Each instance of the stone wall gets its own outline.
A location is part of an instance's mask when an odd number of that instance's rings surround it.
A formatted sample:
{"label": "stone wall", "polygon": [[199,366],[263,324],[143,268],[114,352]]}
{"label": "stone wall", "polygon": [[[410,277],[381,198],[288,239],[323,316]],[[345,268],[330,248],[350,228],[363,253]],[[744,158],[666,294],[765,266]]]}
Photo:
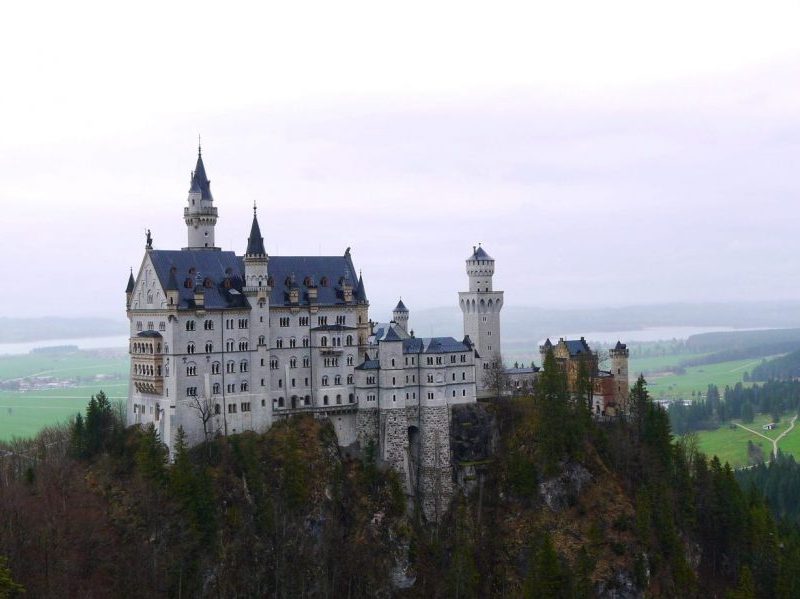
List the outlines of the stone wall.
{"label": "stone wall", "polygon": [[449,408],[445,405],[436,407],[428,406],[421,407],[420,416],[419,483],[417,491],[425,517],[430,521],[438,521],[446,510],[452,497],[453,489],[450,453],[449,418]]}
{"label": "stone wall", "polygon": [[370,441],[374,441],[377,444],[379,440],[379,412],[376,407],[375,409],[359,409],[356,414],[356,438],[362,451],[366,449]]}

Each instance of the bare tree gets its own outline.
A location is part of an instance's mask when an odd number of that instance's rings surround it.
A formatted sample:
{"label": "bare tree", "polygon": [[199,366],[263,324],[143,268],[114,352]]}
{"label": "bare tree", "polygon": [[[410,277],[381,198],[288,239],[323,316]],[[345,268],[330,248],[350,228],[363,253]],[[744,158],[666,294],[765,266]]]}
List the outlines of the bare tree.
{"label": "bare tree", "polygon": [[202,423],[204,435],[204,441],[207,442],[210,440],[212,432],[212,428],[209,424],[214,415],[215,406],[211,402],[210,398],[204,395],[203,397],[197,396],[192,396],[190,403],[190,407],[195,410]]}
{"label": "bare tree", "polygon": [[483,374],[482,381],[483,387],[492,392],[497,399],[500,399],[505,388],[506,384],[506,379],[505,368],[500,357],[496,355],[489,363]]}

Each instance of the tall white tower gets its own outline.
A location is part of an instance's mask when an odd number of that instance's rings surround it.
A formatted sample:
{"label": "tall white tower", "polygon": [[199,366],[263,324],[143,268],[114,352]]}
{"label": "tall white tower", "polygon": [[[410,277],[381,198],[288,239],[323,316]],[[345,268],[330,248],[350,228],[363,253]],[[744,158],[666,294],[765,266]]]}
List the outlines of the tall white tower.
{"label": "tall white tower", "polygon": [[493,291],[492,279],[494,272],[494,260],[480,245],[473,248],[473,253],[466,261],[466,270],[469,282],[469,291],[459,293],[459,304],[463,314],[464,333],[469,336],[479,356],[475,361],[478,393],[492,391],[486,387],[485,374],[493,360],[501,357],[501,338],[500,313],[503,303],[503,291]]}
{"label": "tall white tower", "polygon": [[408,310],[402,301],[401,298],[393,311],[393,319],[395,323],[403,329],[403,331],[408,332],[408,328],[409,312]]}
{"label": "tall white tower", "polygon": [[184,209],[184,218],[188,231],[188,249],[220,249],[215,247],[214,234],[217,217],[217,208],[213,206],[213,199],[210,189],[210,182],[207,177],[202,158],[201,149],[198,146],[198,156],[195,169],[191,175],[190,188],[187,201],[188,205]]}

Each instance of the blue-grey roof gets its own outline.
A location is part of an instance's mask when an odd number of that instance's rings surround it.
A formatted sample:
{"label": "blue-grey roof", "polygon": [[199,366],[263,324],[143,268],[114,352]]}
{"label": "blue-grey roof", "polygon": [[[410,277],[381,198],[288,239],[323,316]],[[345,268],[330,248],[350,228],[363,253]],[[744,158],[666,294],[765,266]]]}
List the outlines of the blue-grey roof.
{"label": "blue-grey roof", "polygon": [[531,374],[539,372],[540,368],[535,366],[533,367],[525,367],[507,368],[503,371],[508,375],[519,374]]}
{"label": "blue-grey roof", "polygon": [[403,303],[402,299],[400,299],[397,305],[394,309],[394,312],[406,312],[407,314],[408,310],[404,303]]}
{"label": "blue-grey roof", "polygon": [[339,324],[335,324],[333,325],[323,325],[311,328],[311,331],[343,331],[356,330],[358,328]]}
{"label": "blue-grey roof", "polygon": [[355,367],[356,370],[361,370],[378,369],[380,368],[380,364],[379,360],[366,360],[361,364]]}
{"label": "blue-grey roof", "polygon": [[207,177],[200,150],[199,150],[195,169],[192,174],[189,193],[200,193],[203,200],[213,200],[210,190],[210,182]]}
{"label": "blue-grey roof", "polygon": [[162,338],[162,336],[159,332],[151,330],[148,330],[137,333],[137,337],[154,338]]}
{"label": "blue-grey roof", "polygon": [[467,260],[494,260],[480,245],[476,248],[474,248],[473,254]]}
{"label": "blue-grey roof", "polygon": [[254,210],[254,214],[250,234],[246,251],[246,255],[255,256],[261,256],[266,255],[262,236],[255,212],[255,207]]}
{"label": "blue-grey roof", "polygon": [[451,337],[434,337],[432,338],[413,338],[405,339],[403,343],[403,353],[440,353],[463,352],[471,350],[467,345]]}
{"label": "blue-grey roof", "polygon": [[618,340],[614,349],[617,350],[617,351],[626,349],[626,344],[620,343],[622,342]]}
{"label": "blue-grey roof", "polygon": [[371,336],[369,340],[370,343],[385,341],[397,341],[409,338],[409,334],[399,327],[396,323],[391,322],[389,323],[374,323]]}
{"label": "blue-grey roof", "polygon": [[132,293],[134,290],[135,286],[135,282],[131,271],[128,282],[126,288],[126,293]]}
{"label": "blue-grey roof", "polygon": [[[299,289],[299,305],[309,305],[308,288],[305,284],[307,276],[310,287],[316,286],[317,292],[316,305],[329,305],[344,304],[343,284],[348,284],[355,288],[355,272],[350,253],[340,256],[274,256],[270,258],[269,268],[272,290],[270,298],[271,305],[289,305],[289,292],[293,285]],[[366,302],[367,298],[363,291],[363,285],[359,285],[353,292],[353,300],[358,303]],[[294,285],[290,282],[294,275]]]}
{"label": "blue-grey roof", "polygon": [[242,259],[230,251],[196,250],[152,250],[148,252],[162,286],[168,290],[176,281],[179,297],[177,305],[179,309],[194,309],[194,290],[195,280],[198,274],[204,280],[210,280],[210,286],[203,288],[204,296],[204,308],[211,309],[249,308],[249,303],[241,293],[243,282],[242,276],[243,268]]}
{"label": "blue-grey roof", "polygon": [[573,356],[589,354],[592,353],[588,345],[584,339],[579,340],[566,340],[565,343],[569,352],[570,356]]}

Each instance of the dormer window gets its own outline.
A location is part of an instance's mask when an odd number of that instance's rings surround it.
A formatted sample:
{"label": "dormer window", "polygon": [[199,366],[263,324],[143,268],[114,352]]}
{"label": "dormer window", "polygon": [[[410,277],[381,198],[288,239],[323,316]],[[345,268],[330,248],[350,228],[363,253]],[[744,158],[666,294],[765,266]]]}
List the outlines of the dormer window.
{"label": "dormer window", "polygon": [[325,276],[323,276],[320,281],[320,285],[323,287],[328,287],[329,282],[327,277]]}

